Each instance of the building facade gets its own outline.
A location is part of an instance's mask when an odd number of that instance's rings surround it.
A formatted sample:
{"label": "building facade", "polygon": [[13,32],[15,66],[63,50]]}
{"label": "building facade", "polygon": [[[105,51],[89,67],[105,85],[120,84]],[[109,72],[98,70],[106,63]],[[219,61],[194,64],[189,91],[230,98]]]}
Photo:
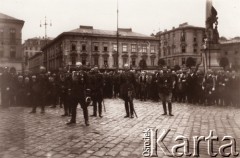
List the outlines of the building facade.
{"label": "building facade", "polygon": [[38,73],[40,69],[40,66],[43,66],[43,53],[41,52],[35,52],[35,54],[28,58],[28,71],[32,73]]}
{"label": "building facade", "polygon": [[4,14],[0,13],[0,67],[6,67],[14,68],[18,71],[21,71],[22,69],[23,64],[22,47],[22,29],[25,21],[17,19]]}
{"label": "building facade", "polygon": [[[92,67],[97,66],[100,68],[115,69],[117,66],[117,61],[119,65],[119,68],[123,68],[125,64],[129,65],[133,68],[138,68],[140,60],[145,60],[148,68],[153,68],[157,66],[159,42],[156,38],[138,33],[133,32],[132,29],[119,29],[118,32],[119,32],[118,45],[117,44],[117,31],[103,30],[95,29],[91,26],[81,26],[74,30],[68,32],[64,32],[57,37],[47,45],[43,48],[44,56],[44,63],[45,67],[49,70],[54,70],[72,65],[77,62],[81,62],[84,66],[88,67]],[[117,47],[118,49],[118,58],[117,55]]]}
{"label": "building facade", "polygon": [[29,62],[32,58],[31,57],[35,55],[37,53],[41,52],[41,50],[45,45],[51,41],[50,37],[49,39],[47,39],[39,37],[34,37],[36,38],[32,38],[25,40],[25,41],[23,45],[23,52],[24,62],[25,70],[30,70],[29,67]]}
{"label": "building facade", "polygon": [[219,62],[222,57],[226,57],[228,59],[229,63],[229,67],[234,69],[238,69],[239,71],[240,67],[240,39],[234,39],[230,40],[220,41],[220,58],[218,60]]}
{"label": "building facade", "polygon": [[178,28],[172,28],[172,30],[161,32],[157,33],[156,37],[159,39],[160,45],[160,54],[159,58],[165,60],[166,65],[170,67],[174,67],[175,65],[184,66],[185,66],[187,58],[190,57],[195,58],[196,62],[200,61],[203,42],[204,42],[205,28],[192,26],[186,23],[182,24],[180,24]]}

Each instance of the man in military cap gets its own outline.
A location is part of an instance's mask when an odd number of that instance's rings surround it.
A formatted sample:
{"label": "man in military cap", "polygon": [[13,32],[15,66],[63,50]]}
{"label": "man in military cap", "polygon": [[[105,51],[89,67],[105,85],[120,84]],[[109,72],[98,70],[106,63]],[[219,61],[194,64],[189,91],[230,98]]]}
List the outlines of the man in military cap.
{"label": "man in military cap", "polygon": [[8,70],[8,67],[4,67],[3,74],[2,72],[0,85],[1,91],[1,98],[2,106],[5,107],[9,107],[11,103],[11,99],[12,85],[12,77]]}
{"label": "man in military cap", "polygon": [[58,91],[60,103],[60,108],[63,104],[64,112],[65,113],[61,116],[69,116],[70,114],[70,108],[67,102],[66,103],[67,99],[67,87],[69,79],[68,81],[66,74],[62,73],[61,73],[59,77],[59,81],[58,83],[59,87]]}
{"label": "man in military cap", "polygon": [[134,109],[133,100],[135,96],[135,90],[134,85],[136,81],[134,75],[130,70],[130,68],[128,64],[125,64],[124,67],[125,72],[122,75],[122,83],[120,87],[120,96],[124,101],[126,113],[126,116],[123,118],[131,117],[129,118],[134,118]]}
{"label": "man in military cap", "polygon": [[32,92],[31,85],[32,87],[30,80],[30,79],[27,75],[24,79],[24,98],[23,96],[24,100],[24,105],[26,105],[26,106],[30,107],[31,103],[31,101],[30,101],[32,96]]}
{"label": "man in military cap", "polygon": [[70,84],[68,87],[68,98],[69,104],[71,108],[72,116],[71,114],[71,119],[67,124],[67,125],[76,124],[76,120],[77,108],[78,103],[80,103],[81,107],[82,108],[86,126],[89,126],[88,110],[87,107],[88,106],[85,99],[86,99],[85,93],[87,82],[87,78],[86,74],[82,71],[78,72],[74,71],[72,72],[72,76]]}
{"label": "man in military cap", "polygon": [[212,105],[213,103],[213,93],[215,90],[215,78],[214,78],[212,73],[214,72],[210,69],[207,71],[207,73],[203,80],[203,84],[202,88],[204,91],[205,96],[207,103],[207,105]]}
{"label": "man in military cap", "polygon": [[121,84],[120,91],[120,96],[124,101],[126,113],[126,116],[123,118],[131,117],[129,118],[134,118],[134,109],[133,100],[135,95],[134,86],[131,81],[131,77],[130,74],[126,73],[125,74],[123,79],[123,83]]}
{"label": "man in military cap", "polygon": [[172,111],[172,91],[174,87],[175,82],[173,80],[172,76],[170,72],[166,72],[168,71],[165,69],[159,74],[161,74],[158,79],[159,95],[160,99],[161,97],[164,113],[161,115],[165,115],[167,114],[167,110],[166,103],[168,103],[168,107],[169,115],[172,116],[173,116]]}
{"label": "man in military cap", "polygon": [[40,69],[40,74],[39,72],[38,76],[32,76],[32,90],[34,98],[35,99],[34,102],[32,111],[29,113],[36,113],[36,110],[37,106],[41,106],[41,113],[45,113],[46,97],[47,87],[46,83],[47,85],[47,77],[45,75],[45,69],[46,71],[45,67],[41,66]]}
{"label": "man in military cap", "polygon": [[145,71],[142,71],[140,77],[139,75],[140,89],[140,98],[142,102],[142,100],[146,101],[147,93],[147,76]]}
{"label": "man in military cap", "polygon": [[25,91],[24,82],[24,77],[22,75],[18,75],[17,80],[15,86],[16,103],[18,106],[23,106],[24,100],[24,89]]}
{"label": "man in military cap", "polygon": [[97,67],[95,67],[92,72],[90,79],[90,82],[89,87],[91,91],[91,96],[93,103],[92,102],[93,108],[93,115],[90,116],[96,117],[97,115],[97,111],[98,109],[99,117],[103,117],[102,114],[102,110],[103,94],[103,78],[102,74],[100,74]]}

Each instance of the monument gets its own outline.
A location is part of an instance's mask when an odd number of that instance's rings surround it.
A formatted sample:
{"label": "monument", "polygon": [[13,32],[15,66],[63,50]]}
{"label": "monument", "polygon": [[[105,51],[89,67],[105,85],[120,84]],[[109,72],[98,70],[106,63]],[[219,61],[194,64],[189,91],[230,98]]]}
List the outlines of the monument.
{"label": "monument", "polygon": [[212,2],[212,0],[206,0],[206,23],[205,37],[204,42],[205,40],[204,47],[204,51],[203,60],[204,64],[203,65],[207,68],[214,68],[219,67],[219,54],[220,46],[219,42],[218,23],[217,10],[213,7]]}

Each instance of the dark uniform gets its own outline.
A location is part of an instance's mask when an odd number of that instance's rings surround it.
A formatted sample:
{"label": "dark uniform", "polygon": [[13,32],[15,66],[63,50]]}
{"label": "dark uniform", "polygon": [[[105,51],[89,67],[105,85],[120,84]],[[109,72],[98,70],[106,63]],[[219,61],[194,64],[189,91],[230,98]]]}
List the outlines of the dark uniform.
{"label": "dark uniform", "polygon": [[65,75],[64,74],[60,74],[59,83],[59,87],[58,89],[59,93],[58,91],[60,102],[60,106],[62,106],[63,104],[64,110],[64,114],[61,116],[69,116],[70,114],[70,108],[67,103],[66,101],[67,99],[67,89],[68,89],[67,87],[68,81]]}
{"label": "dark uniform", "polygon": [[49,76],[48,78],[47,87],[47,101],[48,105],[51,105],[51,108],[56,108],[56,106],[58,102],[58,87],[59,87],[54,77],[53,76]]}
{"label": "dark uniform", "polygon": [[16,104],[18,106],[23,106],[24,102],[25,87],[24,86],[24,79],[22,75],[19,75],[17,78],[16,84],[15,84],[14,88],[15,88]]}
{"label": "dark uniform", "polygon": [[144,71],[139,77],[140,89],[140,98],[141,102],[142,100],[146,101],[147,95],[147,77]]}
{"label": "dark uniform", "polygon": [[32,90],[33,97],[32,98],[33,108],[31,112],[29,113],[36,113],[36,109],[38,105],[39,106],[41,107],[41,113],[45,113],[46,98],[47,88],[47,79],[44,73],[40,73],[36,78],[37,79],[33,79],[36,77],[34,76],[33,75]]}
{"label": "dark uniform", "polygon": [[24,105],[25,105],[29,107],[31,106],[32,91],[32,85],[30,81],[30,78],[29,77],[25,77],[24,80],[24,103],[23,101]]}
{"label": "dark uniform", "polygon": [[13,88],[12,84],[12,80],[13,80],[11,75],[8,71],[6,67],[4,70],[4,71],[1,76],[1,84],[0,82],[1,86],[0,84],[1,88],[1,98],[2,106],[5,107],[9,107],[11,104],[12,103],[11,98],[11,93],[13,93],[12,87]]}
{"label": "dark uniform", "polygon": [[98,109],[99,116],[102,117],[102,110],[103,94],[103,75],[96,71],[98,70],[92,70],[95,71],[90,76],[90,82],[89,87],[91,91],[91,95],[93,108],[93,114],[92,116],[96,117],[97,115],[97,111]]}
{"label": "dark uniform", "polygon": [[204,94],[208,105],[209,105],[213,104],[213,91],[215,91],[215,79],[212,75],[210,71],[210,74],[208,71],[208,73],[204,78],[203,84]]}
{"label": "dark uniform", "polygon": [[165,71],[163,74],[164,75],[159,76],[158,83],[159,93],[160,99],[161,97],[164,112],[163,115],[166,115],[167,114],[167,110],[166,103],[168,103],[168,107],[169,115],[172,116],[173,116],[172,113],[172,95],[173,85],[174,87],[173,79],[171,75],[172,74],[170,74]]}
{"label": "dark uniform", "polygon": [[115,98],[119,96],[120,90],[120,76],[118,72],[115,72],[113,76],[113,86],[114,96]]}
{"label": "dark uniform", "polygon": [[194,73],[190,73],[187,77],[187,98],[189,103],[191,103],[195,104],[197,101],[197,97],[196,99],[197,95],[197,75]]}
{"label": "dark uniform", "polygon": [[88,113],[87,104],[85,100],[85,94],[87,78],[86,80],[86,74],[82,72],[73,72],[72,81],[71,79],[70,85],[68,88],[69,106],[70,104],[72,114],[70,122],[66,123],[69,125],[70,124],[75,124],[76,122],[77,106],[79,102],[81,107],[82,108],[85,121],[86,126],[89,126]]}
{"label": "dark uniform", "polygon": [[120,97],[124,100],[125,104],[126,115],[125,118],[128,117],[134,118],[134,109],[133,100],[135,95],[134,86],[132,82],[131,81],[131,77],[130,75],[132,74],[125,74],[125,78],[120,88]]}

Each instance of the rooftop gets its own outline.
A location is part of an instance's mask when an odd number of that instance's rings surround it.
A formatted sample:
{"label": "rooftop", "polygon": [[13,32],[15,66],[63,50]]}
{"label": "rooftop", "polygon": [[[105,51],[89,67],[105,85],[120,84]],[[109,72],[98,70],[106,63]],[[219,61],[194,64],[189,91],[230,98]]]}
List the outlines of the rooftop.
{"label": "rooftop", "polygon": [[220,39],[220,44],[229,44],[240,43],[240,39],[230,39],[232,40],[221,41]]}
{"label": "rooftop", "polygon": [[[69,33],[76,33],[92,35],[99,36],[116,36],[117,32],[118,31],[106,30],[95,29],[91,26],[82,26],[82,24],[79,28],[69,31]],[[118,30],[120,38],[121,37],[144,37],[148,38],[152,36],[145,35],[140,33],[133,32],[131,28],[119,28]]]}
{"label": "rooftop", "polygon": [[2,13],[0,13],[0,21],[9,22],[17,22],[23,24],[24,22],[24,21],[10,16]]}

